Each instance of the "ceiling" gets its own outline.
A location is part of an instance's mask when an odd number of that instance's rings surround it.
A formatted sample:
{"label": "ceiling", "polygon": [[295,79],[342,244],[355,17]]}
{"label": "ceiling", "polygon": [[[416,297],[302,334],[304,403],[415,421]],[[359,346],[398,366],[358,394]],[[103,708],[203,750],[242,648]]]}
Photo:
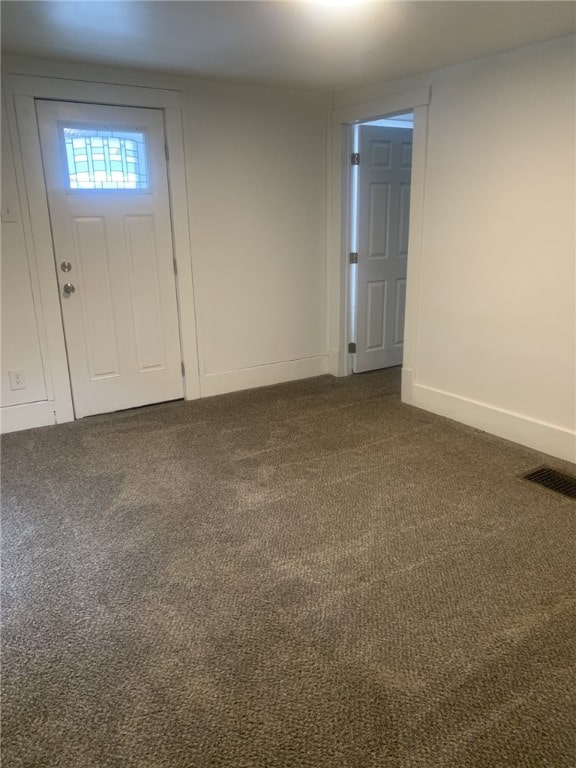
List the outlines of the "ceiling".
{"label": "ceiling", "polygon": [[2,0],[2,52],[145,69],[223,79],[232,79],[331,92],[370,82],[394,79],[575,32],[576,12],[573,2],[535,1],[481,1],[439,2],[435,0],[362,2],[350,0],[285,0],[181,1],[161,0],[38,1]]}

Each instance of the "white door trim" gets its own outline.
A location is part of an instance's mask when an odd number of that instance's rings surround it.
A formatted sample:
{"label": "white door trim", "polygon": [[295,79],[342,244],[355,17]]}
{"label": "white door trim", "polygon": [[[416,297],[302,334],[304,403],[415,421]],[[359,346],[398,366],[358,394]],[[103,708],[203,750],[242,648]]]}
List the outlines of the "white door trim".
{"label": "white door trim", "polygon": [[378,99],[337,108],[332,111],[332,123],[336,125],[346,123],[350,124],[375,120],[395,113],[399,114],[405,111],[411,111],[417,107],[429,105],[430,99],[430,87],[424,87],[419,89],[388,95]]}
{"label": "white door trim", "polygon": [[126,85],[118,85],[24,75],[7,75],[6,80],[8,115],[12,134],[18,141],[15,149],[18,180],[27,200],[30,226],[30,252],[32,264],[38,275],[40,325],[44,326],[46,343],[43,352],[49,399],[53,399],[57,422],[74,420],[72,401],[51,234],[34,99],[48,99],[112,105],[163,109],[168,153],[168,168],[174,252],[177,268],[176,280],[182,357],[185,367],[184,391],[186,400],[200,397],[196,322],[192,268],[182,108],[182,95],[177,91]]}
{"label": "white door trim", "polygon": [[[361,103],[333,110],[329,141],[329,198],[327,252],[327,288],[329,300],[329,372],[337,377],[351,374],[351,360],[348,351],[348,339],[349,283],[349,192],[351,181],[351,128],[352,124],[407,111],[414,111],[412,182],[410,204],[409,243],[404,345],[403,380],[412,381],[417,339],[417,324],[419,297],[420,259],[423,219],[423,200],[426,157],[428,105],[430,101],[430,87],[383,97],[375,101]],[[410,403],[411,395],[407,386],[402,387],[402,399]]]}

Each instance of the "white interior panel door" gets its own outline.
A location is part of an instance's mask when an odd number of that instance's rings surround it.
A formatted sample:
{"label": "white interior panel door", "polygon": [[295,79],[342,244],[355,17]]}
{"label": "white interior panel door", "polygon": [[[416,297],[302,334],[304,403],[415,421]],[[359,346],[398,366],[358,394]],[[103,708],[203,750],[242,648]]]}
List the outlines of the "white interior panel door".
{"label": "white interior panel door", "polygon": [[412,139],[412,129],[375,126],[359,126],[358,206],[358,252],[356,314],[356,352],[353,358],[353,372],[362,372],[402,364],[407,263]]}
{"label": "white interior panel door", "polygon": [[183,397],[180,343],[162,111],[158,110],[45,101],[37,101],[37,111],[55,255],[75,411],[77,417],[123,409]]}

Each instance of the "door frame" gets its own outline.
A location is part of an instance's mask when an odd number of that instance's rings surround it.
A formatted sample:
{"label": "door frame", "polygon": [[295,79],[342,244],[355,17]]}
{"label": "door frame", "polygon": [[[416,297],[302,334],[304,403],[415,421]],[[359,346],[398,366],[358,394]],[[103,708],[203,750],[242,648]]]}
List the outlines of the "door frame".
{"label": "door frame", "polygon": [[350,199],[351,179],[352,125],[410,111],[414,112],[412,171],[407,269],[407,287],[405,317],[404,350],[402,373],[402,400],[410,403],[414,376],[414,362],[416,358],[417,330],[425,170],[427,142],[428,108],[430,101],[430,87],[384,96],[380,99],[334,109],[331,118],[328,166],[329,170],[328,187],[329,194],[327,252],[327,269],[328,287],[327,317],[329,360],[329,372],[335,376],[346,376],[352,373],[351,357],[348,352],[349,334],[350,293],[349,283]]}
{"label": "door frame", "polygon": [[6,77],[8,118],[11,135],[14,141],[18,180],[22,187],[22,199],[28,206],[23,218],[28,220],[25,229],[31,272],[35,274],[35,303],[39,324],[43,329],[42,357],[45,370],[48,400],[52,400],[57,424],[74,420],[74,414],[62,316],[56,274],[56,261],[53,247],[35,104],[36,99],[76,102],[128,107],[155,108],[163,111],[165,136],[167,148],[167,163],[174,258],[176,263],[176,284],[181,353],[185,368],[184,385],[184,399],[197,399],[200,395],[196,324],[187,189],[187,161],[184,148],[183,113],[183,97],[180,91],[127,85],[109,84],[48,77],[12,74]]}

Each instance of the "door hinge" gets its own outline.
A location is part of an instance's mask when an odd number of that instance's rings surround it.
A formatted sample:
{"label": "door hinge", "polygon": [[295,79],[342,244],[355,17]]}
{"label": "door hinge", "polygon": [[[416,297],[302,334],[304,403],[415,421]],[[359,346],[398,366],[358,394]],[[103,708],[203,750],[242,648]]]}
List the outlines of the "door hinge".
{"label": "door hinge", "polygon": [[169,151],[167,143],[166,142],[164,147],[165,151],[165,158],[167,162],[169,159]]}
{"label": "door hinge", "polygon": [[352,264],[357,264],[358,262],[358,253],[356,252],[350,252],[349,257],[349,263]]}
{"label": "door hinge", "polygon": [[348,345],[348,352],[352,354],[356,353],[356,343],[354,342],[350,342]]}
{"label": "door hinge", "polygon": [[177,263],[175,257],[173,260],[173,264],[174,274],[177,275]]}
{"label": "door hinge", "polygon": [[182,377],[186,376],[185,375],[185,366],[183,361],[181,361],[181,369]]}
{"label": "door hinge", "polygon": [[352,153],[351,156],[351,163],[354,167],[355,164],[356,166],[360,164],[360,154],[358,153]]}

